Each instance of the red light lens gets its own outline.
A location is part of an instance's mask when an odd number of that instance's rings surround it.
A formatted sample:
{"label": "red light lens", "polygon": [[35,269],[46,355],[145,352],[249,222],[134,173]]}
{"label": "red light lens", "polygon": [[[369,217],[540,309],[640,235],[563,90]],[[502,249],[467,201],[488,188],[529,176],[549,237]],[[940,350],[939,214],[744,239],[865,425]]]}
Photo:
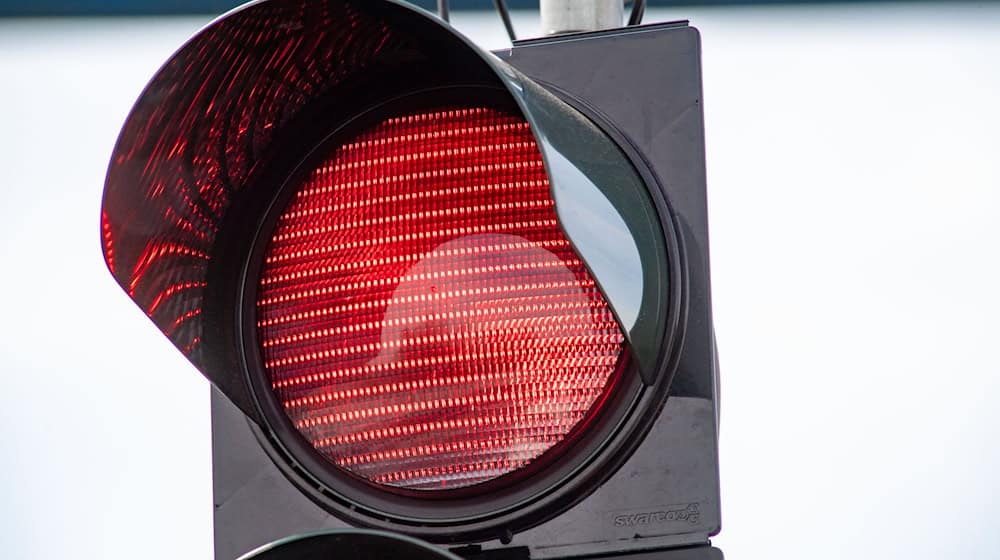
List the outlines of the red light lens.
{"label": "red light lens", "polygon": [[602,294],[559,227],[542,159],[529,126],[521,117],[487,107],[455,107],[385,119],[334,149],[306,177],[279,218],[266,252],[257,301],[257,325],[266,373],[272,388],[295,428],[329,461],[376,484],[417,489],[452,489],[489,481],[522,468],[587,423],[614,383],[625,340]]}

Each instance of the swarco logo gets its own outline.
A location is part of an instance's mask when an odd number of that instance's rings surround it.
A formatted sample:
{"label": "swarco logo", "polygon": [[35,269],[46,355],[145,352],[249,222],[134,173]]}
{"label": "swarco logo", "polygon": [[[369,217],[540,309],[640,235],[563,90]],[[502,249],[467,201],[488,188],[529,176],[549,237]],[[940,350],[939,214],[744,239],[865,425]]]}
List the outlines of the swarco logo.
{"label": "swarco logo", "polygon": [[693,503],[681,506],[672,506],[668,509],[630,513],[615,514],[613,521],[616,527],[627,527],[677,522],[686,522],[693,525],[699,524],[700,518],[699,503]]}

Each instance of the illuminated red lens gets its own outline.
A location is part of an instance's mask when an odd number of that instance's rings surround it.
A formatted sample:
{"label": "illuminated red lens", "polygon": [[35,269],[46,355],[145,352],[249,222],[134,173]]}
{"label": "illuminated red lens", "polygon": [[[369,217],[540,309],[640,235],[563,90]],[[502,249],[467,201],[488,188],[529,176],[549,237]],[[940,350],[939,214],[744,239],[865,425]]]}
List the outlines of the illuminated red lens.
{"label": "illuminated red lens", "polygon": [[305,179],[281,215],[267,249],[257,300],[259,338],[268,379],[291,421],[316,450],[334,464],[378,484],[419,489],[457,488],[484,482],[522,468],[561,441],[590,417],[615,380],[625,340],[604,298],[559,227],[541,156],[527,122],[519,117],[484,107],[443,109],[386,119],[333,150]]}

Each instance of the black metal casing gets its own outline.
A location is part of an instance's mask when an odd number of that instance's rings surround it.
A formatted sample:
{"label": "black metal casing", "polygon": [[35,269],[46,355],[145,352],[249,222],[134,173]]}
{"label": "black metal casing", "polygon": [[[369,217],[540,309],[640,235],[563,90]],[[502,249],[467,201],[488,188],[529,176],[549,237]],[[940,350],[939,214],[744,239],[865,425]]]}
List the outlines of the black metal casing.
{"label": "black metal casing", "polygon": [[[606,482],[576,504],[551,519],[525,531],[452,548],[463,556],[498,558],[560,558],[600,554],[614,558],[695,560],[721,557],[721,553],[704,545],[720,528],[718,460],[718,409],[715,349],[711,317],[699,34],[683,22],[519,42],[513,48],[495,53],[525,75],[554,91],[570,104],[611,124],[657,176],[680,230],[687,263],[687,315],[683,318],[684,344],[666,403],[639,449]],[[247,417],[216,389],[212,388],[212,412],[216,558],[229,560],[277,539],[318,530],[350,527],[309,499],[290,482],[263,449]]]}

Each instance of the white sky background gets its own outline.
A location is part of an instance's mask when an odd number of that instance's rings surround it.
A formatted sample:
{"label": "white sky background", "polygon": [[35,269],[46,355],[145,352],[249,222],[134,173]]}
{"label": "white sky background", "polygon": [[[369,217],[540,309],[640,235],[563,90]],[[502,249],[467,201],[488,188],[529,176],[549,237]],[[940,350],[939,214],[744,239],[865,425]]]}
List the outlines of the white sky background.
{"label": "white sky background", "polygon": [[[703,37],[715,313],[723,368],[723,533],[714,541],[733,559],[953,558],[994,560],[1000,553],[1000,185],[1000,4],[943,3],[873,7],[649,10],[647,21],[690,18]],[[211,559],[212,513],[208,385],[117,287],[104,267],[99,250],[99,205],[106,165],[122,121],[152,72],[207,18],[145,20],[0,21],[0,535],[3,558]],[[457,27],[490,48],[507,45],[494,14],[455,14]],[[531,13],[515,20],[520,30],[538,29]]]}

